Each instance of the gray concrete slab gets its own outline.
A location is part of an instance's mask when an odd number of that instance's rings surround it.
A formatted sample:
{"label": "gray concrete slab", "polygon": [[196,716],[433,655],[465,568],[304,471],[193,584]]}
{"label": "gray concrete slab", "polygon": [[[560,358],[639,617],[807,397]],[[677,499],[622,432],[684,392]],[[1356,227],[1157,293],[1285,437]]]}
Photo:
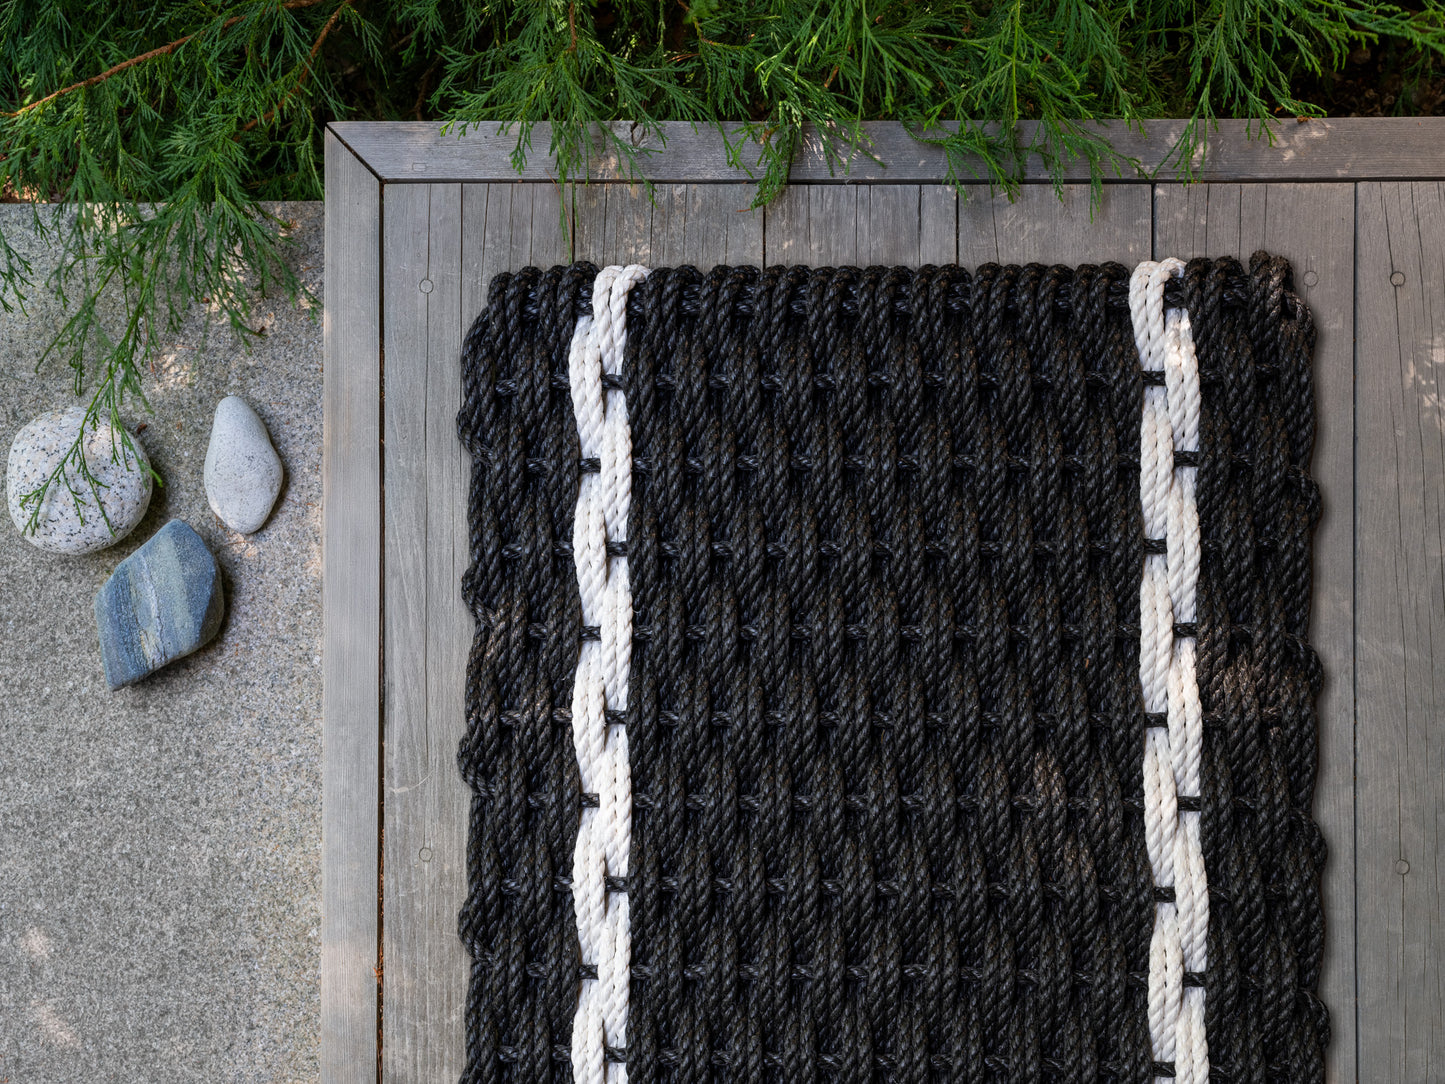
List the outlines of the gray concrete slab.
{"label": "gray concrete slab", "polygon": [[[320,545],[321,323],[279,299],[260,303],[256,322],[268,331],[246,351],[219,327],[204,338],[199,317],[166,341],[146,384],[154,414],[135,409],[128,417],[165,481],[140,527],[116,547],[78,559],[43,553],[22,540],[5,515],[0,523],[0,1080],[16,1084],[73,1084],[77,1081],[309,1082],[317,1079],[321,789]],[[93,596],[117,563],[172,517],[185,518],[213,548],[224,572],[228,613],[219,635],[207,648],[128,689],[107,691],[91,609]],[[240,394],[260,413],[286,466],[286,481],[271,520],[248,539],[228,531],[207,506],[201,473],[214,405],[226,394]],[[30,417],[72,401],[63,366],[34,366],[62,314],[42,288],[23,314],[0,315],[0,456]],[[279,207],[295,224],[295,266],[319,298],[322,272],[321,204]],[[28,208],[0,206],[0,229],[46,273],[48,248],[25,227]]]}

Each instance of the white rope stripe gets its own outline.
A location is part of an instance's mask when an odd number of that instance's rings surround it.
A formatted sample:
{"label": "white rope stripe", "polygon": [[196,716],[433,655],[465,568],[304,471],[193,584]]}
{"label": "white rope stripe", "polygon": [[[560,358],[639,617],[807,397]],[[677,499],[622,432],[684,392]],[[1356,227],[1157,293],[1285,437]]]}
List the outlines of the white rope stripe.
{"label": "white rope stripe", "polygon": [[605,1061],[605,1047],[625,1047],[629,988],[630,932],[627,894],[607,891],[606,877],[626,877],[631,831],[631,789],[626,727],[608,724],[605,712],[626,710],[633,614],[626,556],[608,555],[608,542],[626,542],[631,490],[631,442],[624,393],[603,387],[603,375],[620,373],[624,354],[627,294],[648,270],[636,265],[602,269],[593,284],[593,312],[577,321],[569,352],[569,380],[582,457],[598,459],[600,471],[581,474],[572,543],[584,624],[599,627],[600,639],[581,643],[572,704],[573,735],[583,791],[598,794],[597,808],[582,808],[574,856],[572,887],[582,961],[597,966],[597,979],[583,979],[570,1044],[575,1084],[626,1084],[626,1065]]}
{"label": "white rope stripe", "polygon": [[1166,552],[1145,557],[1140,590],[1140,675],[1145,711],[1165,714],[1168,725],[1146,731],[1143,771],[1146,845],[1156,886],[1173,886],[1175,901],[1157,903],[1148,982],[1149,1022],[1153,1059],[1173,1062],[1175,1083],[1206,1084],[1209,1068],[1204,1022],[1204,988],[1183,986],[1185,972],[1204,973],[1207,963],[1208,898],[1197,811],[1179,811],[1178,798],[1199,796],[1202,722],[1193,637],[1175,637],[1174,624],[1195,622],[1201,536],[1195,491],[1196,467],[1174,465],[1174,451],[1198,452],[1200,389],[1197,361],[1187,310],[1163,307],[1165,280],[1183,273],[1184,262],[1172,258],[1138,265],[1130,280],[1130,308],[1142,370],[1164,373],[1165,385],[1145,387],[1141,427],[1140,493],[1146,537],[1166,540]]}
{"label": "white rope stripe", "polygon": [[[1156,904],[1148,984],[1149,1024],[1153,1059],[1175,1063],[1173,1081],[1207,1084],[1209,1069],[1202,987],[1184,987],[1185,973],[1204,973],[1207,965],[1208,895],[1197,811],[1179,811],[1178,798],[1199,796],[1203,727],[1192,637],[1175,637],[1175,624],[1195,622],[1200,542],[1194,466],[1175,466],[1174,452],[1197,452],[1201,392],[1188,311],[1163,307],[1163,283],[1184,270],[1181,260],[1139,264],[1129,284],[1131,315],[1143,370],[1164,373],[1164,386],[1146,385],[1141,420],[1140,497],[1146,537],[1166,539],[1165,553],[1146,555],[1140,583],[1140,678],[1145,710],[1164,715],[1167,725],[1147,730],[1143,762],[1146,844],[1155,884],[1174,888],[1174,902]],[[606,1061],[606,1047],[626,1047],[630,950],[627,895],[606,890],[607,877],[626,877],[630,846],[631,798],[626,728],[607,723],[606,712],[626,710],[630,662],[632,608],[626,556],[608,556],[608,542],[626,542],[630,498],[631,442],[624,394],[603,386],[602,375],[620,373],[626,338],[626,301],[629,290],[648,273],[644,267],[610,267],[600,272],[593,286],[593,312],[578,321],[571,344],[568,374],[583,458],[597,459],[601,470],[581,475],[573,542],[584,624],[599,627],[600,639],[581,643],[573,700],[573,735],[583,790],[598,794],[598,806],[581,812],[571,883],[582,959],[597,968],[597,979],[582,980],[571,1044],[573,1075],[578,1084],[626,1084],[626,1066]]]}

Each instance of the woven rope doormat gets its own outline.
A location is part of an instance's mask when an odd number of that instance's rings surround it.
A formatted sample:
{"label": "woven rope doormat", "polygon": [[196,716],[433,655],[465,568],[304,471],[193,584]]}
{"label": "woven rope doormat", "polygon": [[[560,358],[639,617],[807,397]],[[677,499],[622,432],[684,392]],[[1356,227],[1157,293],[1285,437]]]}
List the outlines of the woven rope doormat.
{"label": "woven rope doormat", "polygon": [[466,1082],[559,1083],[1129,1080],[1321,1081],[1329,1023],[1316,991],[1322,954],[1321,836],[1311,817],[1320,668],[1308,641],[1312,533],[1320,503],[1311,477],[1313,325],[1283,259],[1258,252],[1246,270],[1234,259],[1103,265],[816,269],[567,267],[499,274],[465,344],[461,436],[473,459],[466,597],[477,622],[459,764],[474,793],[461,934],[471,953]]}

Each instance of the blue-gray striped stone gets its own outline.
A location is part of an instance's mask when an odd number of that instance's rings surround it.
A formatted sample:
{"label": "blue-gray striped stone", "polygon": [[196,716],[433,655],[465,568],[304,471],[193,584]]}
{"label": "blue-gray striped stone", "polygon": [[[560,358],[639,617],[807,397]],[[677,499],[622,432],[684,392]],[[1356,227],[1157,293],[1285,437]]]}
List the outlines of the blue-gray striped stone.
{"label": "blue-gray striped stone", "polygon": [[121,563],[94,598],[94,607],[106,680],[112,690],[130,684],[201,647],[217,633],[225,609],[219,566],[204,542],[187,523],[175,518]]}

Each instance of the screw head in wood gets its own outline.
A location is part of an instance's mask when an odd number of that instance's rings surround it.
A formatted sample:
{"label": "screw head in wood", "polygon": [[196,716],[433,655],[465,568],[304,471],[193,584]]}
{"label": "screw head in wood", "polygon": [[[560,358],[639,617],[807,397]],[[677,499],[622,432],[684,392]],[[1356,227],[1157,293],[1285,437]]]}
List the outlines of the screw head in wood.
{"label": "screw head in wood", "polygon": [[433,291],[434,286],[433,282],[429,278],[425,278],[419,282],[419,290],[426,295]]}
{"label": "screw head in wood", "polygon": [[1403,285],[1405,281],[1405,277],[1403,273],[1395,270],[1390,277],[1390,282],[1396,287]]}
{"label": "screw head in wood", "polygon": [[1396,873],[1402,876],[1408,874],[1410,867],[1408,861],[1401,859],[1396,862],[1395,868]]}

